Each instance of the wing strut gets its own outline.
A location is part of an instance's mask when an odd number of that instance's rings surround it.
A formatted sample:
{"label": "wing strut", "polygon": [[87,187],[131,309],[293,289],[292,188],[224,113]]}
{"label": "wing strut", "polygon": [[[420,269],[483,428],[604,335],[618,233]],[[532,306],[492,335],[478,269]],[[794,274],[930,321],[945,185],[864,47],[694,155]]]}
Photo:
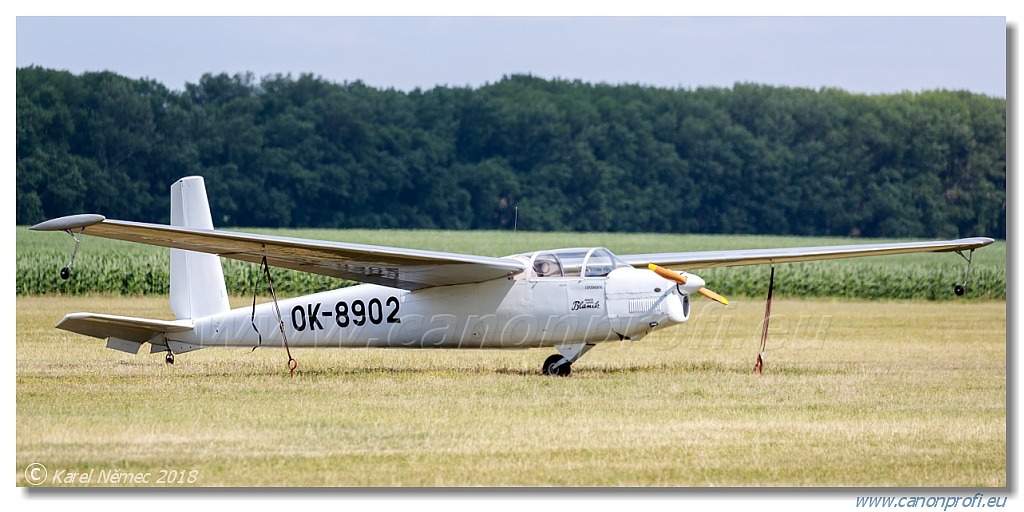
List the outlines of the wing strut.
{"label": "wing strut", "polygon": [[771,269],[768,294],[767,296],[765,314],[760,344],[760,350],[757,356],[754,371],[758,375],[762,374],[763,365],[763,361],[766,349],[766,345],[770,318],[772,299],[773,295],[775,267],[772,265]]}
{"label": "wing strut", "polygon": [[[266,255],[263,254],[261,263],[264,275],[267,281],[270,294],[273,302],[275,315],[279,326],[283,341],[283,345],[286,351],[288,358],[288,366],[291,377],[294,377],[297,366],[297,362],[291,354],[286,334],[285,326],[274,287]],[[253,329],[257,332],[259,339],[259,344],[253,347],[253,351],[262,344],[262,336],[255,324],[256,287],[254,282],[254,296],[251,321]]]}

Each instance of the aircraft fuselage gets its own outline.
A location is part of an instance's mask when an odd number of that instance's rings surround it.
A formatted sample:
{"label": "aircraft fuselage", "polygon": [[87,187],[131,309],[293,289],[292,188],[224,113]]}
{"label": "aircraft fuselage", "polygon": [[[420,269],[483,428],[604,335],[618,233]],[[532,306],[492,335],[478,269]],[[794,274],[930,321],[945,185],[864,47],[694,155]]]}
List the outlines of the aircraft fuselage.
{"label": "aircraft fuselage", "polygon": [[[562,277],[539,279],[502,280],[434,288],[411,292],[382,286],[366,284],[278,301],[289,347],[528,348],[575,343],[596,343],[627,338],[638,339],[652,330],[684,321],[688,315],[688,294],[675,288],[673,284],[644,270],[623,267],[604,277]],[[224,346],[232,347],[281,346],[283,341],[272,302],[249,307],[194,320],[195,330],[172,340],[199,347]]]}

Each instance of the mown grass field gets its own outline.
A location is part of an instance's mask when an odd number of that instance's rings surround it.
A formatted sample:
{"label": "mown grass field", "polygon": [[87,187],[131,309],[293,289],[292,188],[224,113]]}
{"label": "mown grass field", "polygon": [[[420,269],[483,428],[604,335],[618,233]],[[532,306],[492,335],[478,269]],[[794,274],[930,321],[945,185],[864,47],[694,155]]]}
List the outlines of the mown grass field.
{"label": "mown grass field", "polygon": [[[51,479],[57,471],[179,472],[196,477],[182,486],[836,486],[959,487],[1006,486],[1006,287],[1005,242],[976,251],[969,297],[954,299],[951,285],[961,280],[965,262],[953,254],[930,254],[779,266],[766,374],[750,373],[758,347],[768,268],[754,267],[698,271],[732,302],[726,308],[700,299],[691,322],[638,341],[600,345],[575,364],[570,378],[541,377],[539,365],[554,350],[494,351],[296,350],[300,374],[289,379],[283,350],[205,350],[181,355],[173,367],[164,366],[161,354],[133,356],[103,348],[103,342],[52,328],[67,312],[88,311],[170,319],[166,293],[167,250],[85,237],[71,281],[56,278],[73,248],[70,236],[17,229],[17,397],[16,484],[26,486],[24,469],[34,461],[46,465]],[[396,231],[258,230],[283,235],[499,256],[541,248],[600,245],[621,254],[672,251],[852,243],[846,239],[617,234]],[[337,281],[275,270],[275,283],[285,295],[339,286]],[[224,261],[235,306],[247,305],[252,265]]]}
{"label": "mown grass field", "polygon": [[766,374],[752,375],[764,303],[760,299],[734,300],[728,308],[701,301],[691,322],[638,341],[600,345],[575,364],[570,378],[543,377],[537,370],[549,351],[296,350],[300,375],[289,379],[282,350],[205,350],[181,355],[173,367],[164,366],[161,355],[130,355],[103,348],[102,341],[52,329],[66,312],[83,310],[168,319],[166,297],[80,296],[17,297],[17,396],[16,485],[26,485],[24,469],[36,461],[54,472],[117,470],[158,475],[161,470],[196,471],[195,486],[839,486],[951,487],[1006,486],[1006,304],[1002,301],[913,302],[779,299],[774,305]]}

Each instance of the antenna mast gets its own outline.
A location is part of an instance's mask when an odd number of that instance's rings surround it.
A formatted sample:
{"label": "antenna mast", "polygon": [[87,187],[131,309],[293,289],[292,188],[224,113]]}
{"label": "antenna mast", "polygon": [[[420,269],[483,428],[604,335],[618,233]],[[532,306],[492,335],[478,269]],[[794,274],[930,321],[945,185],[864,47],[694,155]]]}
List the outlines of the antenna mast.
{"label": "antenna mast", "polygon": [[518,248],[516,242],[516,238],[518,219],[518,206],[515,206],[514,211],[514,215],[513,238],[513,251],[518,252]]}

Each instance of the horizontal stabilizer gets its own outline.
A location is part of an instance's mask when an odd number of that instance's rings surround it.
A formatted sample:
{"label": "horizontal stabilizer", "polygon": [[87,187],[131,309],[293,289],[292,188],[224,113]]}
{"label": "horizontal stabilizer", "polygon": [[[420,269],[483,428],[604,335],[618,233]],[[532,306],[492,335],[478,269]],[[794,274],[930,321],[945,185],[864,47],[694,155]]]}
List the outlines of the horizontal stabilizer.
{"label": "horizontal stabilizer", "polygon": [[57,328],[89,336],[104,339],[112,337],[122,340],[140,343],[147,342],[160,335],[172,333],[183,333],[193,330],[193,323],[189,320],[168,321],[91,313],[73,313],[67,315],[57,324]]}

